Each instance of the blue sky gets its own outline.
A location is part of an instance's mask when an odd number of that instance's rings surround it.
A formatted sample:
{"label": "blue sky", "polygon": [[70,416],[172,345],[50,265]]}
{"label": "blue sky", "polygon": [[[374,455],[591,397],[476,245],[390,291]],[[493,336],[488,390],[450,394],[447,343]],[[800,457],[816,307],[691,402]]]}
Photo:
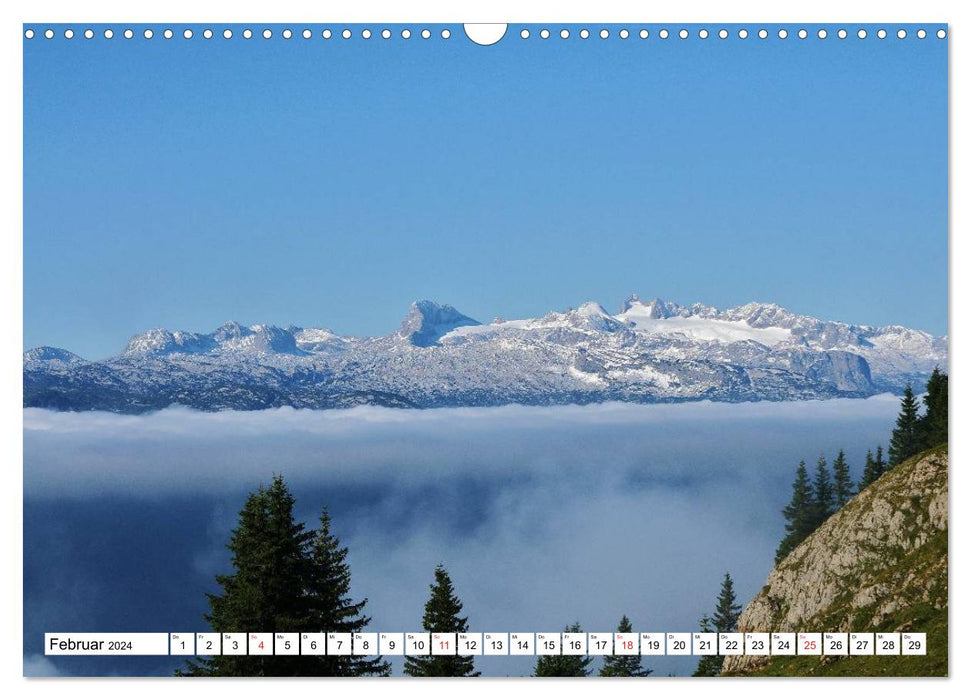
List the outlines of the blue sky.
{"label": "blue sky", "polygon": [[595,299],[612,311],[629,293],[728,306],[754,300],[778,302],[800,313],[857,323],[896,323],[945,334],[947,313],[947,40],[878,38],[868,25],[869,39],[814,38],[799,41],[791,24],[788,39],[758,39],[718,38],[659,39],[654,25],[649,39],[586,39],[521,39],[516,25],[496,47],[476,47],[454,26],[451,39],[369,39],[322,39],[316,24],[313,39],[254,39],[201,39],[183,40],[178,24],[176,38],[132,39],[81,38],[24,40],[24,346],[57,345],[94,359],[117,353],[131,334],[157,326],[207,332],[226,320],[329,327],[344,334],[382,334],[396,327],[413,298],[444,301],[481,320],[534,316]]}

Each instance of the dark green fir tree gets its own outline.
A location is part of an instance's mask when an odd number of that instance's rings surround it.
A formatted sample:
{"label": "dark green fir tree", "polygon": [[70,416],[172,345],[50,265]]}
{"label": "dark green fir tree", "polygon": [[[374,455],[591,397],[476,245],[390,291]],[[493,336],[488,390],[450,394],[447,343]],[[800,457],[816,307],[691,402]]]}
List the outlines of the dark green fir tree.
{"label": "dark green fir tree", "polygon": [[858,491],[861,491],[874,482],[878,477],[872,450],[868,450],[866,456],[864,468],[858,487]]}
{"label": "dark green fir tree", "polygon": [[805,462],[801,460],[796,472],[796,477],[793,483],[791,499],[782,512],[786,520],[785,530],[786,534],[777,549],[775,561],[779,563],[813,531],[814,494],[809,479]]}
{"label": "dark green fir tree", "polygon": [[741,606],[737,604],[733,581],[730,574],[726,572],[723,579],[716,605],[715,613],[711,620],[716,632],[737,632],[738,621],[741,611]]}
{"label": "dark green fir tree", "polygon": [[853,487],[853,483],[851,478],[849,466],[843,450],[840,450],[833,463],[833,488],[835,503],[835,507],[838,509],[845,505],[854,496]]}
{"label": "dark green fir tree", "polygon": [[948,375],[942,372],[936,367],[927,383],[925,395],[923,399],[925,406],[924,414],[919,420],[919,429],[921,445],[921,449],[928,449],[948,442]]}
{"label": "dark green fir tree", "polygon": [[[617,677],[643,677],[651,674],[652,670],[643,668],[640,655],[609,655],[604,658],[604,663],[599,673],[600,676]],[[632,624],[625,614],[618,624],[617,631],[623,633],[632,633]]]}
{"label": "dark green fir tree", "polygon": [[821,456],[818,461],[813,483],[813,509],[812,517],[814,531],[833,514],[836,500],[833,484],[825,458]]}
{"label": "dark green fir tree", "polygon": [[[363,631],[371,621],[363,612],[368,600],[354,601],[350,596],[351,573],[347,560],[348,551],[331,532],[331,519],[325,507],[320,515],[319,526],[310,545],[310,575],[307,586],[308,614],[314,630],[325,632],[340,632],[353,633]],[[314,676],[385,676],[390,674],[390,664],[377,657],[342,655],[308,656],[314,663]]]}
{"label": "dark green fir tree", "polygon": [[[435,582],[430,585],[431,596],[425,606],[423,621],[423,630],[430,632],[468,632],[468,618],[460,616],[463,605],[456,595],[450,578],[445,568],[440,564],[434,571]],[[446,677],[479,676],[478,672],[474,671],[474,657],[470,656],[449,655],[429,656],[405,656],[404,673],[409,676],[428,677]]]}
{"label": "dark green fir tree", "polygon": [[[592,657],[585,655],[571,655],[564,654],[558,655],[538,656],[534,670],[534,677],[585,677],[590,675],[590,666],[592,662]],[[564,632],[581,633],[582,629],[579,623],[575,622],[565,628]]]}
{"label": "dark green fir tree", "polygon": [[[231,535],[229,545],[233,573],[215,577],[222,593],[207,594],[210,610],[204,617],[214,632],[291,632],[312,631],[305,592],[309,573],[306,551],[313,534],[293,519],[293,499],[281,476],[276,476],[270,486],[250,495],[239,515],[238,525]],[[286,676],[307,674],[306,662],[299,656],[245,656],[221,655],[201,658],[188,663],[183,675],[226,676]]]}
{"label": "dark green fir tree", "polygon": [[919,425],[918,403],[914,396],[911,386],[907,384],[901,403],[901,407],[889,445],[888,456],[889,467],[894,467],[920,451],[922,447],[922,442]]}

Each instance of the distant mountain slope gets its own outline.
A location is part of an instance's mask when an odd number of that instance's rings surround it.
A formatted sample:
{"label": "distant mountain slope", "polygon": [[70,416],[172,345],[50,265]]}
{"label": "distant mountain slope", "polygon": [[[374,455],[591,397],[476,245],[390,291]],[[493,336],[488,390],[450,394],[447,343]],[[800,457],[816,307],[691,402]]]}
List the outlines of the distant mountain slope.
{"label": "distant mountain slope", "polygon": [[849,632],[910,631],[927,633],[927,656],[789,657],[726,657],[723,673],[734,675],[947,675],[948,571],[948,454],[946,445],[925,452],[892,469],[847,504],[785,558],[770,574],[766,584],[739,618],[739,631],[840,631]]}
{"label": "distant mountain slope", "polygon": [[632,296],[615,316],[594,302],[538,318],[480,323],[450,306],[427,301],[414,302],[398,330],[373,339],[341,336],[328,329],[227,323],[209,334],[155,329],[132,337],[120,356],[91,363],[58,348],[37,348],[24,354],[24,405],[69,410],[146,411],[177,403],[205,410],[256,409],[284,405],[317,409],[369,403],[415,407],[587,403],[611,400],[636,402],[792,400],[867,396],[924,381],[936,365],[946,367],[946,339],[898,326],[876,327],[832,323],[794,314],[774,304],[751,304],[723,311],[699,304],[687,307],[657,299],[646,303]]}

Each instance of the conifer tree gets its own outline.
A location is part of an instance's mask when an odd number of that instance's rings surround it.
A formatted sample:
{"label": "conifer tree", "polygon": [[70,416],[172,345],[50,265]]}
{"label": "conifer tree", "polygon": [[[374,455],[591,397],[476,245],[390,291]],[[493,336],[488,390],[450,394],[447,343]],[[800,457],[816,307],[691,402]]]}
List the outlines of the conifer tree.
{"label": "conifer tree", "polygon": [[848,464],[846,460],[844,451],[841,449],[833,463],[833,487],[836,509],[840,508],[846,504],[853,496],[853,485]]}
{"label": "conifer tree", "polygon": [[[714,655],[703,655],[699,660],[698,665],[692,675],[696,677],[714,677],[720,675],[724,660],[724,656]],[[715,628],[711,617],[704,615],[699,622],[699,627],[701,632],[709,633],[718,631]]]}
{"label": "conifer tree", "polygon": [[[318,531],[307,530],[293,518],[294,499],[281,476],[276,476],[269,488],[261,487],[247,498],[229,542],[233,573],[215,577],[222,594],[208,594],[210,612],[204,617],[215,632],[300,632],[361,631],[370,620],[362,614],[366,601],[355,603],[349,597],[350,571],[346,561],[347,551],[330,532],[330,518],[324,509]],[[307,676],[386,675],[391,667],[379,658],[314,655],[223,655],[196,659],[177,675],[228,676]]]}
{"label": "conifer tree", "polygon": [[877,472],[872,450],[868,450],[866,456],[864,469],[858,487],[858,492],[863,490],[877,479],[879,475]]}
{"label": "conifer tree", "polygon": [[778,546],[775,559],[777,564],[813,531],[814,494],[809,479],[805,462],[801,460],[796,472],[796,477],[793,484],[791,500],[782,512],[786,520],[785,530],[786,534]]}
{"label": "conifer tree", "polygon": [[918,404],[914,396],[911,386],[907,384],[901,403],[901,409],[896,422],[896,426],[892,434],[889,447],[889,467],[894,467],[920,451],[922,444],[918,421]]}
{"label": "conifer tree", "polygon": [[919,420],[919,429],[921,445],[921,449],[927,449],[948,442],[948,375],[940,371],[936,366],[926,386],[926,393],[923,399],[925,406],[925,413]]}
{"label": "conifer tree", "polygon": [[[349,596],[351,577],[350,568],[346,561],[348,551],[331,532],[331,519],[325,507],[320,514],[319,526],[310,545],[310,576],[308,580],[307,593],[309,599],[308,612],[312,628],[317,631],[354,633],[365,630],[371,618],[362,614],[368,599],[356,602]],[[326,676],[357,676],[390,675],[390,664],[380,658],[353,655],[321,655],[307,657],[315,662],[313,675]]]}
{"label": "conifer tree", "polygon": [[[228,546],[234,573],[215,577],[222,590],[222,594],[207,594],[210,610],[204,617],[215,632],[294,632],[309,631],[309,618],[304,591],[309,572],[305,551],[313,533],[305,531],[304,526],[293,519],[294,500],[281,476],[276,476],[269,488],[262,487],[249,496],[239,515],[239,524],[232,534]],[[248,656],[221,655],[202,658],[187,664],[186,675],[240,676],[266,676],[301,675],[307,666],[297,656]]]}
{"label": "conifer tree", "polygon": [[[643,677],[651,674],[652,670],[643,668],[640,655],[609,655],[605,657],[603,666],[599,672],[599,676],[626,677]],[[632,632],[632,624],[625,614],[617,627],[617,632],[626,633]]]}
{"label": "conifer tree", "polygon": [[[706,615],[700,621],[701,632],[733,632],[737,631],[739,617],[741,613],[741,606],[737,604],[733,581],[730,575],[727,571],[724,576],[716,604],[715,613],[711,616]],[[716,676],[720,674],[725,657],[718,655],[704,655],[699,661],[694,676]]]}
{"label": "conifer tree", "polygon": [[[468,632],[468,617],[460,617],[463,605],[455,593],[451,580],[444,566],[440,564],[435,569],[435,583],[430,586],[431,595],[425,606],[423,621],[423,629],[429,632]],[[406,656],[404,671],[406,675],[427,677],[456,676],[477,676],[481,674],[474,671],[474,657],[468,656],[449,655],[429,656]]]}
{"label": "conifer tree", "polygon": [[825,458],[821,456],[818,461],[813,484],[813,509],[812,517],[813,523],[812,530],[814,531],[833,514],[836,499],[832,482]]}
{"label": "conifer tree", "polygon": [[874,469],[878,479],[881,476],[890,468],[884,458],[882,445],[877,445],[876,454],[874,462]]}
{"label": "conifer tree", "polygon": [[[585,655],[550,655],[546,656],[538,656],[534,670],[534,676],[541,677],[582,677],[589,676],[591,672],[589,668],[592,662],[592,657]],[[565,628],[564,632],[580,633],[582,629],[579,623],[575,622]]]}
{"label": "conifer tree", "polygon": [[741,611],[741,606],[737,604],[733,581],[730,574],[726,572],[723,579],[721,589],[717,601],[715,613],[711,620],[717,632],[733,632],[737,630],[738,621]]}

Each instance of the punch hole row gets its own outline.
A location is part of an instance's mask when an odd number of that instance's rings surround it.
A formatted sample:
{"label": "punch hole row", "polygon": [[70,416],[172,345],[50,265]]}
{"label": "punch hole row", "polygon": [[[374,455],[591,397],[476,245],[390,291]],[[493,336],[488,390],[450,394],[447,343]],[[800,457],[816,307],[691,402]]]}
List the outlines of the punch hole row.
{"label": "punch hole row", "polygon": [[[713,36],[723,40],[733,36],[743,40],[753,36],[764,41],[774,34],[783,41],[790,36],[789,30],[782,28],[774,32],[761,28],[752,33],[744,27],[732,32],[724,28],[716,31],[702,28],[695,31],[696,38],[706,40]],[[348,28],[337,30],[326,28],[318,34],[322,39],[329,40],[336,37],[348,40],[355,36],[354,31]],[[602,41],[614,36],[608,28],[592,31],[584,27],[574,34],[583,41],[597,35]],[[288,40],[298,36],[306,40],[314,38],[315,34],[309,27],[298,31],[286,28],[279,31],[278,36]],[[365,40],[378,36],[386,41],[395,37],[395,32],[387,28],[376,33],[370,29],[366,28],[356,32],[358,37]],[[405,40],[418,36],[425,40],[432,39],[433,31],[427,28],[415,31],[405,28],[397,32],[397,36]],[[207,28],[198,33],[202,38],[208,40],[220,35],[225,40],[233,39],[236,35],[232,29],[226,28],[220,31]],[[616,37],[623,40],[636,36],[643,40],[651,36],[651,31],[645,28],[633,31],[624,28],[616,31]],[[129,40],[139,36],[146,40],[153,40],[156,35],[155,30],[148,28],[136,33],[132,28],[121,30],[121,36]],[[535,35],[544,40],[554,37],[554,31],[543,27]],[[257,32],[265,41],[277,36],[273,29],[266,28]],[[169,27],[160,32],[162,39],[169,40],[176,36],[176,32]],[[245,41],[258,35],[251,29],[247,28],[238,33]],[[682,40],[690,39],[693,33],[682,27],[675,35]],[[561,39],[568,39],[574,36],[570,29],[564,28],[555,33]],[[820,27],[814,34],[820,41],[829,38],[829,31]],[[670,30],[663,28],[657,31],[657,38],[665,40],[673,35]],[[836,31],[834,36],[839,39],[847,39],[851,34],[849,30],[842,28]],[[186,40],[196,38],[196,32],[186,27],[180,34]],[[69,40],[76,37],[75,29],[63,29],[62,38]],[[86,40],[94,39],[97,34],[93,29],[87,28],[81,34]],[[794,33],[800,39],[807,39],[811,35],[809,30],[801,28]],[[49,27],[40,35],[50,40],[57,37],[57,33]],[[879,39],[886,39],[890,34],[887,29],[880,28],[874,34]],[[104,39],[113,39],[116,35],[113,29],[107,28],[101,33]],[[452,34],[451,29],[445,28],[437,32],[442,39],[448,40]],[[854,34],[860,41],[869,37],[866,29],[860,28]],[[34,39],[38,34],[32,27],[23,32],[26,39]],[[902,28],[895,32],[897,39],[907,39],[908,31]],[[530,39],[533,35],[529,29],[523,28],[520,32],[521,39]],[[919,39],[925,39],[929,33],[922,28],[913,33]],[[936,31],[937,38],[945,39],[948,33],[944,28]]]}

